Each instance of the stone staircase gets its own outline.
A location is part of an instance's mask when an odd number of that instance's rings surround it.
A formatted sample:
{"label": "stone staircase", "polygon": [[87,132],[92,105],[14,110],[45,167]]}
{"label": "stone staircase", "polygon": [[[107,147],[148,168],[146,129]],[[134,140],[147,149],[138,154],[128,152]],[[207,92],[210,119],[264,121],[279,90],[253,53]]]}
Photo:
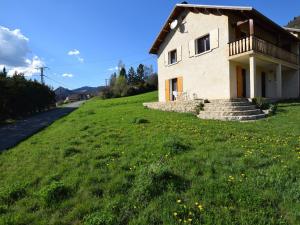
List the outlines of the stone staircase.
{"label": "stone staircase", "polygon": [[214,100],[208,101],[211,103],[205,103],[204,106],[204,111],[201,111],[198,117],[202,119],[222,120],[227,121],[248,121],[260,119],[265,118],[265,114],[259,109],[255,108],[257,107],[251,103],[246,99],[229,99],[227,100]]}

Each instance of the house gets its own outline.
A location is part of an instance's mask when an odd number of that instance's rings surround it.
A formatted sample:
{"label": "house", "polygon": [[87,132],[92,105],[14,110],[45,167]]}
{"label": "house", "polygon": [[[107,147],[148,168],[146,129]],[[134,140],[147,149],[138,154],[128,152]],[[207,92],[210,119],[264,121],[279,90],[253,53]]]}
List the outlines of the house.
{"label": "house", "polygon": [[298,29],[283,28],[253,8],[247,7],[182,4],[177,4],[159,34],[150,50],[150,54],[156,54],[158,58],[159,94],[159,102],[166,102],[178,100],[208,99],[210,100],[264,97],[273,99],[292,98],[299,97],[300,76],[299,65],[300,42]]}
{"label": "house", "polygon": [[68,96],[65,100],[65,102],[73,102],[85,100],[89,99],[89,95],[83,94],[79,94],[75,93],[77,94],[72,94]]}

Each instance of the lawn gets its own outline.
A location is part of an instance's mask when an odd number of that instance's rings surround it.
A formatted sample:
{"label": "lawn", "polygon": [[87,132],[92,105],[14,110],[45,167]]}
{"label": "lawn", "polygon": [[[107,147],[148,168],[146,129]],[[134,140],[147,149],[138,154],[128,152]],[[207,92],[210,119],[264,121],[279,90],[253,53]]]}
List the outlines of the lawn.
{"label": "lawn", "polygon": [[247,123],[212,121],[201,120],[192,115],[156,111],[143,108],[142,103],[157,100],[157,92],[137,96],[110,100],[93,99],[68,116],[59,120],[48,128],[30,138],[11,150],[0,154],[0,223],[6,225],[15,224],[41,224],[130,225],[223,224],[255,225],[280,224],[300,224],[300,103],[281,103],[277,115],[259,121]]}

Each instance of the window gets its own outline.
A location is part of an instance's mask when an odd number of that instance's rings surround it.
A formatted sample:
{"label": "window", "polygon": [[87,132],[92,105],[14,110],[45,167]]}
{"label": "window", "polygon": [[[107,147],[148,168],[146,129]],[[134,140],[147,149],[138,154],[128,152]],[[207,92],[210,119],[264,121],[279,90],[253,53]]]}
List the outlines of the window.
{"label": "window", "polygon": [[210,39],[209,35],[205,35],[207,36],[204,36],[196,40],[196,54],[200,54],[202,53],[210,50]]}
{"label": "window", "polygon": [[169,52],[169,60],[168,61],[169,65],[173,64],[177,62],[177,50],[173,50]]}

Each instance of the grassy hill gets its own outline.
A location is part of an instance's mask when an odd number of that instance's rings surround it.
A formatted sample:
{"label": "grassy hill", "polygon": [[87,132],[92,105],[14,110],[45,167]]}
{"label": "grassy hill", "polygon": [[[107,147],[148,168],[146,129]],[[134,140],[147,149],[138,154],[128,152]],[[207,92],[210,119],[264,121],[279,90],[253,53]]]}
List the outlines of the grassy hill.
{"label": "grassy hill", "polygon": [[137,96],[110,100],[93,99],[86,103],[83,107],[12,149],[0,155],[0,224],[75,224],[100,225],[123,224],[137,225],[212,224],[257,224],[300,224],[300,103],[280,104],[278,115],[261,121],[246,123],[211,121],[200,120],[192,115],[147,110],[142,107],[142,102],[157,100],[157,92]]}

